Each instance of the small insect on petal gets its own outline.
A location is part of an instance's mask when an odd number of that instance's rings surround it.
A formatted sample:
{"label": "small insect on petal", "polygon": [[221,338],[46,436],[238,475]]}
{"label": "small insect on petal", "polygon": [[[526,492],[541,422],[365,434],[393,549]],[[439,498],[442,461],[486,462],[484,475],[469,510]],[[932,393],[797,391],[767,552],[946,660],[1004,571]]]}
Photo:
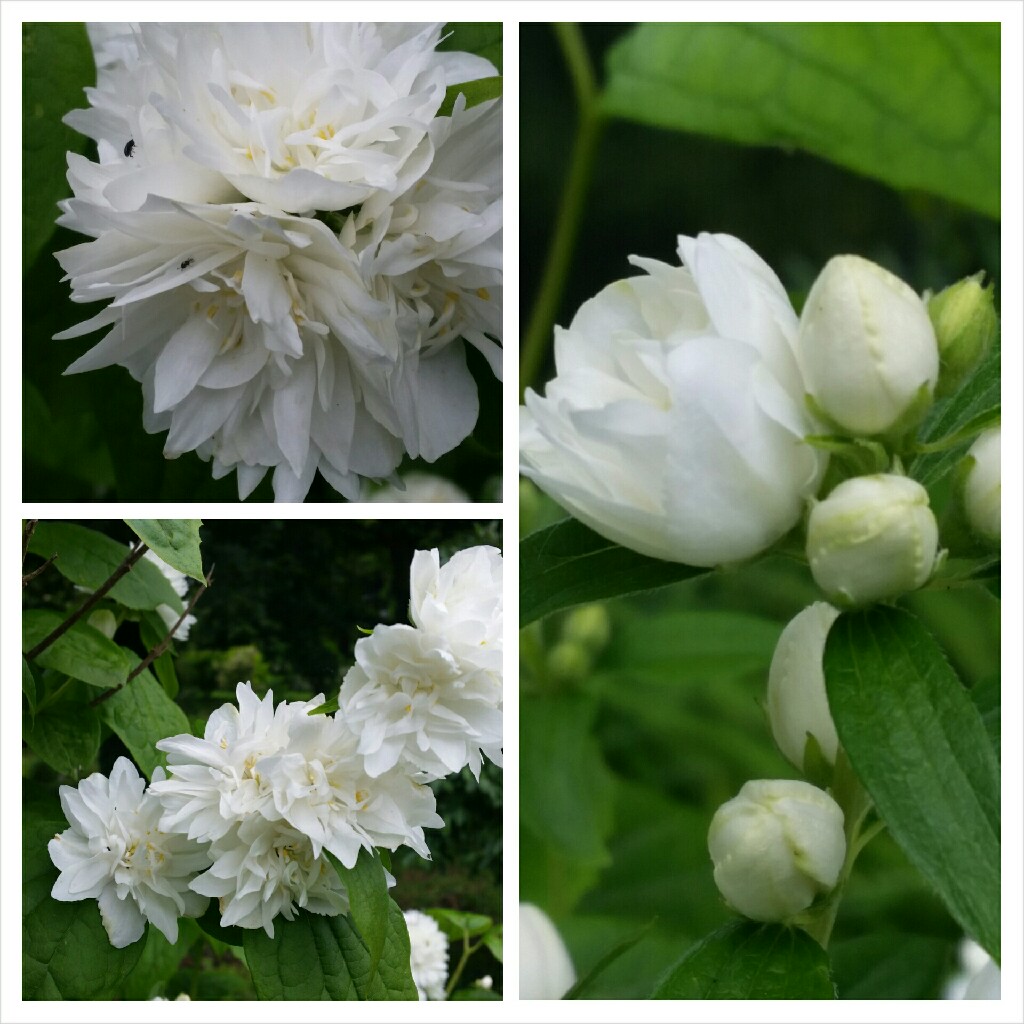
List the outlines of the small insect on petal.
{"label": "small insect on petal", "polygon": [[125,145],[123,150],[125,157],[129,157],[129,158],[133,156],[133,151],[135,147],[135,143],[133,139],[129,139]]}
{"label": "small insect on petal", "polygon": [[179,269],[183,270],[185,269],[194,263],[194,258],[190,257],[180,263]]}

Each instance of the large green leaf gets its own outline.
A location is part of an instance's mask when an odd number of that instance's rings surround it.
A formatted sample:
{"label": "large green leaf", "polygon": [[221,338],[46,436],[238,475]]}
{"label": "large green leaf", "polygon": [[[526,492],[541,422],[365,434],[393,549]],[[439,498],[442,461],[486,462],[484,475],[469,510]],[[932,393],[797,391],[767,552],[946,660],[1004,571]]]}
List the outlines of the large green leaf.
{"label": "large green leaf", "polygon": [[58,874],[47,853],[47,842],[68,827],[56,801],[26,805],[24,812],[22,865],[23,869],[22,935],[23,999],[92,999],[109,998],[128,975],[143,952],[145,942],[141,940],[122,949],[112,947],[102,924],[96,899],[65,903],[52,899],[50,892]]}
{"label": "large green leaf", "polygon": [[470,52],[491,61],[500,72],[502,68],[502,48],[503,26],[502,22],[485,22],[481,23],[459,22],[446,23],[444,31],[446,36],[439,45],[437,49]]}
{"label": "large green leaf", "polygon": [[200,582],[205,582],[202,566],[199,531],[202,521],[197,519],[187,520],[125,520],[126,524],[167,564]]}
{"label": "large green leaf", "polygon": [[290,922],[278,917],[274,924],[274,938],[269,938],[263,930],[246,930],[244,948],[257,995],[261,999],[336,1000],[375,999],[418,999],[409,966],[409,939],[402,912],[389,900],[384,949],[376,975],[372,974],[370,954],[355,928],[346,916],[326,917],[301,912]]}
{"label": "large green leaf", "polygon": [[999,216],[1000,200],[1000,27],[993,23],[826,23],[644,24],[631,31],[608,55],[608,81],[602,104],[607,113],[662,127],[716,136],[746,144],[797,147],[901,189],[921,189],[947,198],[991,216]]}
{"label": "large green leaf", "polygon": [[839,999],[941,999],[943,982],[947,979],[957,943],[954,938],[930,935],[898,934],[885,931],[830,944],[830,951]]}
{"label": "large green leaf", "polygon": [[[28,550],[45,558],[57,554],[54,567],[73,583],[91,590],[98,589],[129,554],[130,548],[98,532],[74,523],[49,521],[39,523],[30,541]],[[183,603],[155,563],[142,558],[110,590],[108,595],[131,609],[151,609],[164,603],[180,612]]]}
{"label": "large green leaf", "polygon": [[66,179],[68,151],[82,152],[88,140],[62,123],[62,117],[74,108],[85,106],[84,88],[95,82],[95,68],[90,44],[83,23],[33,23],[22,26],[23,93],[22,190],[23,222],[22,235],[23,267],[26,272],[53,234],[58,213],[57,202],[70,194]]}
{"label": "large green leaf", "polygon": [[690,949],[662,980],[651,997],[658,999],[835,999],[835,988],[830,976],[828,957],[824,950],[803,931],[776,924],[759,924],[749,921],[734,921],[724,926]]}
{"label": "large green leaf", "polygon": [[840,740],[885,823],[912,863],[935,889],[958,922],[998,961],[1000,953],[1000,872],[999,765],[978,711],[931,636],[910,613],[893,608],[879,608],[840,617],[830,631],[824,655],[829,702]]}
{"label": "large green leaf", "polygon": [[370,983],[375,978],[384,949],[387,931],[389,902],[386,873],[378,855],[363,848],[359,852],[356,864],[350,869],[345,867],[338,858],[325,849],[324,853],[345,885],[350,901],[349,917],[365,944],[370,958]]}
{"label": "large green leaf", "polygon": [[607,540],[574,519],[568,518],[525,537],[520,546],[520,627],[553,612],[575,605],[655,588],[709,572],[709,570],[646,557]]}
{"label": "large green leaf", "polygon": [[612,824],[613,781],[591,731],[597,703],[580,695],[526,697],[520,705],[520,747],[526,754],[520,762],[520,815],[522,822],[570,859],[587,864],[603,864],[609,859],[605,841]]}
{"label": "large green leaf", "polygon": [[178,704],[169,698],[163,688],[148,670],[144,670],[110,698],[98,705],[97,709],[102,719],[123,742],[141,771],[150,779],[156,766],[166,766],[166,757],[154,746],[160,739],[179,734],[191,734],[188,718]]}
{"label": "large green leaf", "polygon": [[[53,669],[97,687],[106,688],[119,685],[125,681],[129,670],[130,659],[128,653],[98,630],[80,620],[40,653],[34,660],[42,667]],[[23,651],[30,651],[64,621],[65,616],[47,610],[30,610],[23,613],[22,628]]]}
{"label": "large green leaf", "polygon": [[23,723],[23,737],[26,744],[43,760],[58,772],[73,777],[78,777],[95,761],[100,745],[100,721],[94,709],[78,700],[65,700],[42,709],[30,722],[27,717]]}

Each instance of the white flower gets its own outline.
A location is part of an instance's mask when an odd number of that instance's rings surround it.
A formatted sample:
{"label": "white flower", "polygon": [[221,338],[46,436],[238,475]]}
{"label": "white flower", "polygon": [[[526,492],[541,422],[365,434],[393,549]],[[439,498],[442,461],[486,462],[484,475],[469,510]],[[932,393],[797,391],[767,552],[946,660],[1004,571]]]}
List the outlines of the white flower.
{"label": "white flower", "polygon": [[466,365],[464,341],[480,350],[500,377],[501,299],[501,107],[497,100],[467,110],[462,96],[449,116],[437,116],[449,86],[497,73],[489,62],[469,54],[437,52],[441,25],[344,23],[321,25],[146,25],[124,34],[93,31],[100,76],[88,109],[69,113],[66,122],[97,141],[99,163],[69,154],[69,181],[76,197],[62,203],[60,223],[96,239],[59,254],[77,301],[110,301],[103,313],[57,337],[74,337],[108,325],[114,329],[69,372],[122,364],[143,384],[145,429],[168,434],[164,453],[169,459],[192,450],[211,462],[215,479],[236,470],[241,499],[273,468],[276,500],[303,500],[317,471],[347,499],[358,500],[363,478],[389,478],[405,454],[431,461],[458,445],[473,429],[479,411],[475,382]]}
{"label": "white flower", "polygon": [[808,520],[806,552],[814,580],[831,601],[847,607],[898,596],[922,586],[930,577],[938,556],[938,526],[929,505],[928,493],[920,484],[908,478],[888,473],[846,479],[813,507]]}
{"label": "white flower", "polygon": [[[184,598],[188,590],[188,579],[184,573],[168,564],[151,549],[147,549],[143,557],[154,563],[171,585],[178,597]],[[168,629],[174,626],[179,617],[179,613],[165,603],[157,606],[156,610]],[[197,621],[194,615],[188,613],[174,632],[174,639],[187,641],[192,625]]]}
{"label": "white flower", "polygon": [[845,858],[844,815],[830,795],[806,782],[785,780],[758,780],[745,783],[737,796],[717,809],[709,829],[708,846],[714,866],[714,880],[725,899],[740,913],[757,921],[785,921],[809,907],[817,897],[835,887]]}
{"label": "white flower", "polygon": [[805,750],[808,738],[813,736],[825,761],[831,765],[835,764],[839,743],[829,708],[823,669],[823,655],[828,633],[839,612],[826,602],[816,602],[803,610],[788,623],[779,638],[770,665],[767,692],[767,710],[773,738],[784,756],[799,769],[804,770]]}
{"label": "white flower", "polygon": [[[113,946],[121,949],[142,937],[147,919],[172,943],[177,941],[179,916],[200,917],[208,901],[190,889],[191,880],[211,862],[206,850],[182,836],[167,833],[158,826],[162,810],[158,799],[146,791],[146,784],[130,761],[122,757],[117,759],[109,778],[95,772],[76,787],[60,786],[61,805],[71,826],[48,843],[49,856],[60,872],[51,894],[58,901],[98,900],[102,923]],[[163,778],[163,770],[157,767],[152,778],[157,781]]]}
{"label": "white flower", "polygon": [[363,500],[378,503],[388,502],[411,503],[419,502],[438,503],[465,503],[471,500],[468,494],[454,483],[442,477],[423,473],[410,472],[401,476],[398,484],[385,486],[365,494]]}
{"label": "white flower", "polygon": [[752,557],[776,541],[798,522],[805,499],[815,493],[827,460],[802,440],[814,430],[804,411],[804,389],[793,351],[798,322],[778,278],[752,250],[732,236],[703,234],[695,239],[679,237],[679,254],[686,267],[674,268],[653,260],[630,258],[649,275],[615,282],[581,307],[568,330],[555,329],[556,376],[548,385],[544,399],[528,390],[520,421],[520,470],[574,515],[609,539],[651,556],[705,567]]}
{"label": "white flower", "polygon": [[448,976],[448,940],[434,919],[419,910],[405,910],[404,915],[409,934],[411,950],[411,970],[420,1000],[442,1000],[446,998],[445,987]]}
{"label": "white flower", "polygon": [[1001,536],[1001,428],[997,427],[986,431],[974,442],[967,455],[974,460],[964,483],[964,503],[968,521],[974,531],[987,541],[998,544]]}
{"label": "white flower", "polygon": [[797,350],[807,389],[822,411],[841,428],[854,434],[876,435],[916,423],[929,407],[939,371],[939,354],[935,334],[924,302],[909,286],[887,270],[859,256],[834,256],[826,265],[810,290],[801,316]]}
{"label": "white flower", "polygon": [[536,906],[526,903],[519,904],[520,943],[519,994],[521,999],[560,999],[576,983],[576,973],[566,946],[550,918]]}
{"label": "white flower", "polygon": [[324,702],[323,694],[307,702],[283,702],[274,709],[272,690],[259,702],[247,682],[236,687],[238,706],[224,705],[210,716],[203,739],[182,735],[158,741],[157,748],[167,752],[170,778],[152,787],[166,808],[161,825],[207,841],[221,840],[236,826],[257,815],[270,822],[282,822],[311,839],[315,857],[328,848],[347,868],[355,865],[360,848],[410,846],[424,857],[429,856],[422,828],[440,826],[432,792],[400,772],[370,774],[358,749],[358,740],[342,717],[307,713]]}
{"label": "white flower", "polygon": [[1001,973],[999,965],[992,960],[982,947],[972,940],[966,938],[961,941],[958,953],[960,970],[946,983],[943,993],[943,999],[965,999],[970,1000],[997,999],[1001,998]]}
{"label": "white flower", "polygon": [[501,684],[503,641],[503,562],[501,552],[493,546],[480,545],[458,551],[441,567],[437,549],[415,552],[410,569],[410,617],[415,625],[428,634],[442,639],[446,647],[462,664],[486,669],[495,677],[499,689]]}
{"label": "white flower", "polygon": [[355,644],[356,662],[345,675],[339,694],[339,715],[359,736],[359,752],[365,756],[366,771],[376,777],[402,763],[427,778],[441,778],[468,765],[478,779],[483,755],[500,765],[502,735],[501,684],[488,669],[461,662],[434,635],[407,625],[380,625]]}

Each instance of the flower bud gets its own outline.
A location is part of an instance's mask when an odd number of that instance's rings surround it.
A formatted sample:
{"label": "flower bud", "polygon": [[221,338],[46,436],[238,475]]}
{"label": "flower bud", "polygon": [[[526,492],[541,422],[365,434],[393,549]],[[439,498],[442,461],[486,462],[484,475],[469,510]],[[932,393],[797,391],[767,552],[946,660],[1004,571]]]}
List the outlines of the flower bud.
{"label": "flower bud", "polygon": [[848,255],[832,257],[811,288],[801,316],[796,350],[807,389],[819,411],[839,428],[855,435],[881,435],[913,425],[926,413],[938,377],[939,357],[935,334],[924,303],[907,284],[883,268],[863,258]]}
{"label": "flower bud", "polygon": [[815,581],[832,602],[844,606],[862,605],[917,589],[928,580],[938,556],[938,527],[923,486],[903,476],[883,474],[851,478],[838,485],[826,498],[816,504],[809,515],[806,552]]}
{"label": "flower bud", "polygon": [[839,612],[826,602],[816,602],[799,613],[784,629],[775,648],[769,671],[767,694],[767,709],[773,737],[780,750],[793,765],[802,771],[808,770],[805,760],[808,737],[813,737],[823,758],[829,766],[834,765],[839,743],[828,705],[823,668],[823,652],[828,633]]}
{"label": "flower bud", "polygon": [[713,818],[708,835],[708,847],[714,866],[715,883],[729,904],[741,914],[758,921],[786,921],[810,906],[818,896],[831,890],[837,883],[845,858],[844,814],[838,804],[822,790],[804,781],[781,780],[747,781],[737,796],[720,807]]}
{"label": "flower bud", "polygon": [[567,614],[563,630],[563,637],[568,640],[575,641],[592,650],[598,651],[607,645],[610,637],[611,627],[608,612],[604,605],[596,603],[577,607]]}
{"label": "flower bud", "polygon": [[549,917],[533,904],[521,903],[519,908],[520,918],[520,999],[560,999],[576,982],[576,974],[568,952],[558,932]]}
{"label": "flower bud", "polygon": [[940,373],[936,391],[937,396],[950,395],[988,353],[998,328],[998,318],[994,309],[993,286],[981,287],[983,273],[979,273],[954,284],[928,299],[927,309],[934,328],[940,355]]}
{"label": "flower bud", "polygon": [[1000,465],[1001,429],[997,427],[981,434],[967,453],[974,461],[968,472],[964,487],[964,504],[970,526],[984,540],[998,544],[1001,536],[1001,470]]}

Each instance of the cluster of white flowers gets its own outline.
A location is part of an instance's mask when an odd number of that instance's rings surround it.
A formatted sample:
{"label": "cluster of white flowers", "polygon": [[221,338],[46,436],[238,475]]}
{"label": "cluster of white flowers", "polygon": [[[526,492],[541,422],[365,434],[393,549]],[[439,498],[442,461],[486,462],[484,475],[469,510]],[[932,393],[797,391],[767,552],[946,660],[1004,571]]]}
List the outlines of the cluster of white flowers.
{"label": "cluster of white flowers", "polygon": [[[188,591],[188,578],[184,573],[168,564],[151,549],[147,549],[143,557],[155,564],[170,584],[179,598],[185,598]],[[188,639],[191,628],[197,621],[195,615],[188,613],[181,621],[174,633],[174,639],[183,641]],[[155,608],[168,630],[175,626],[180,616],[170,605],[162,604]]]}
{"label": "cluster of white flowers", "polygon": [[417,910],[405,910],[404,915],[410,939],[411,955],[411,970],[420,1000],[444,1000],[446,995],[445,988],[448,977],[448,940],[435,920],[427,914]]}
{"label": "cluster of white flowers", "polygon": [[[478,777],[482,753],[501,763],[502,643],[501,555],[494,547],[477,547],[461,551],[442,567],[436,551],[416,552],[411,571],[411,611],[417,626],[377,627],[400,637],[394,644],[376,631],[356,644],[361,662],[347,674],[337,714],[316,713],[325,696],[275,705],[272,691],[259,700],[249,683],[238,683],[235,704],[225,704],[210,715],[202,738],[181,734],[156,743],[168,756],[168,776],[158,767],[148,788],[131,763],[120,757],[109,780],[98,773],[59,794],[71,828],[50,842],[50,856],[61,872],[51,894],[60,901],[98,898],[103,922],[113,945],[122,947],[140,938],[147,919],[175,942],[178,916],[201,916],[210,898],[217,899],[221,925],[263,929],[272,937],[277,916],[292,920],[301,909],[330,917],[348,911],[346,886],[323,853],[327,850],[347,868],[354,868],[361,849],[409,847],[429,859],[424,829],[443,826],[428,782],[470,765]],[[365,686],[348,683],[356,671],[367,674]]]}
{"label": "cluster of white flowers", "polygon": [[318,471],[347,499],[358,500],[362,478],[390,478],[405,454],[433,461],[468,436],[479,414],[476,386],[466,365],[464,341],[480,350],[497,376],[501,374],[501,103],[495,99],[467,109],[463,94],[445,116],[438,114],[452,86],[498,75],[491,62],[471,54],[436,50],[444,31],[440,24],[153,24],[92,28],[99,77],[86,109],[73,111],[64,120],[97,143],[98,163],[70,153],[68,179],[75,197],[62,202],[59,223],[94,239],[57,254],[77,301],[109,303],[97,316],[56,336],[66,339],[110,327],[102,341],[68,367],[71,374],[118,363],[143,384],[145,430],[168,433],[163,454],[170,458],[195,450],[218,478],[236,470],[240,498],[247,497],[271,468],[276,500],[302,501]]}

